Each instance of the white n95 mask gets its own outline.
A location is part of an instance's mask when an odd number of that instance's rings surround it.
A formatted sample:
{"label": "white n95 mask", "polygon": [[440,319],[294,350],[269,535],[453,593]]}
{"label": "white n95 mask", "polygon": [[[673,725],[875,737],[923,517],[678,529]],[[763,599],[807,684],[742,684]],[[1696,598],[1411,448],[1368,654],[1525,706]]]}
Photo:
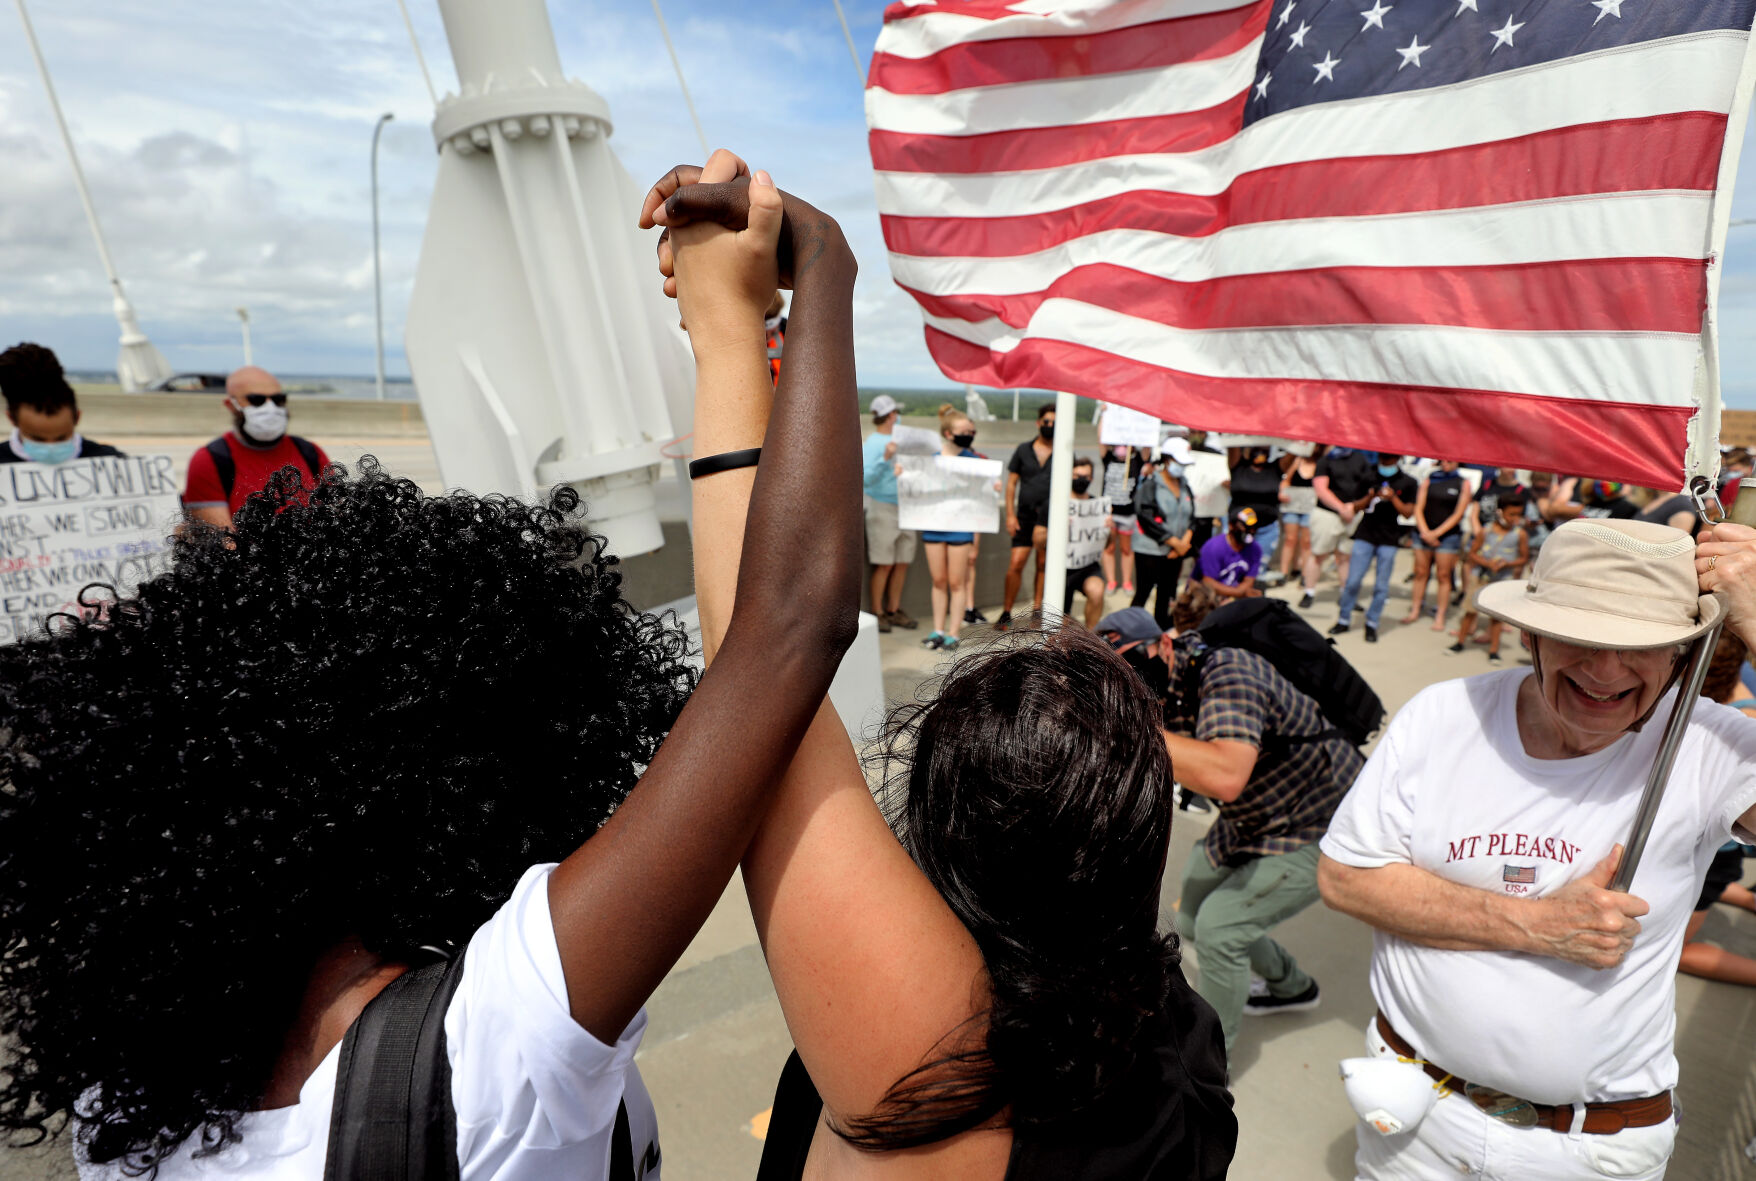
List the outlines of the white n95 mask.
{"label": "white n95 mask", "polygon": [[246,406],[242,412],[247,433],[255,440],[264,443],[271,443],[279,440],[286,432],[288,424],[288,412],[284,407],[275,405],[270,401],[260,406]]}
{"label": "white n95 mask", "polygon": [[1348,1101],[1360,1119],[1384,1136],[1410,1131],[1418,1126],[1441,1096],[1442,1091],[1418,1064],[1393,1058],[1361,1058],[1343,1059],[1339,1067]]}

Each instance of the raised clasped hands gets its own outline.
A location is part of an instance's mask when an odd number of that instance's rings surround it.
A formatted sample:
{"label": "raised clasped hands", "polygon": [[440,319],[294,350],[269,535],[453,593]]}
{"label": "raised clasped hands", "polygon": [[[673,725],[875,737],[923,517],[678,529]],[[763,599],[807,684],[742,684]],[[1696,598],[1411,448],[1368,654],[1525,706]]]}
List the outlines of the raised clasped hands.
{"label": "raised clasped hands", "polygon": [[642,205],[640,226],[664,226],[658,245],[658,259],[666,294],[678,299],[680,318],[696,347],[728,337],[743,341],[762,334],[763,314],[779,284],[777,250],[782,224],[782,197],[765,172],[751,173],[746,163],[732,153],[721,148],[701,167],[677,166],[651,188]]}

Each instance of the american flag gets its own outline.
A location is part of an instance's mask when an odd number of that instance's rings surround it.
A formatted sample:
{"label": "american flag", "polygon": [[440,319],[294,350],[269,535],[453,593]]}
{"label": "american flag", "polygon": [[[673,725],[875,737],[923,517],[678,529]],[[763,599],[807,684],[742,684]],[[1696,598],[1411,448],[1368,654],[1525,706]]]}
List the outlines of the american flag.
{"label": "american flag", "polygon": [[1517,866],[1506,864],[1503,868],[1503,881],[1507,883],[1522,884],[1536,884],[1536,868],[1532,866]]}
{"label": "american flag", "polygon": [[1729,115],[1739,90],[1756,0],[1026,0],[892,4],[870,69],[867,109],[878,199],[894,279],[922,305],[929,351],[956,382],[1063,390],[1122,404],[1189,426],[1315,439],[1379,450],[1576,473],[1677,488],[1701,389],[1715,210]]}

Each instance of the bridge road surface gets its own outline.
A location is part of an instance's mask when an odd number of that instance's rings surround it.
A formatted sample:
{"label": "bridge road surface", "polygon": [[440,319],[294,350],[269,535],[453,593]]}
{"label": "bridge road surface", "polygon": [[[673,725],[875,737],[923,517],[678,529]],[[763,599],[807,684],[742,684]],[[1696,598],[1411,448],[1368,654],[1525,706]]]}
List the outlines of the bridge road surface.
{"label": "bridge road surface", "polygon": [[[735,878],[712,916],[648,1005],[650,1024],[638,1062],[659,1112],[666,1181],[747,1181],[755,1175],[774,1084],[791,1045],[751,924],[740,881]],[[1324,1003],[1313,1012],[1246,1020],[1236,1050],[1233,1086],[1242,1131],[1231,1176],[1239,1181],[1341,1181],[1353,1177],[1354,1120],[1336,1076],[1336,1062],[1362,1053],[1363,1029],[1374,1008],[1366,985],[1371,936],[1367,927],[1317,905],[1278,928],[1276,935],[1322,983]],[[1756,1131],[1756,991],[1684,977],[1678,979],[1679,1105],[1685,1117],[1669,1176],[1677,1181],[1756,1181],[1756,1168],[1741,1153]],[[1487,670],[1480,650],[1450,659],[1441,655],[1447,640],[1422,622],[1404,627],[1393,622],[1407,611],[1406,554],[1400,562],[1380,644],[1366,646],[1358,629],[1341,641],[1343,650],[1395,711],[1426,683]],[[931,673],[939,655],[918,647],[925,630],[882,636],[887,696],[910,696]],[[37,1148],[0,1151],[0,1181],[44,1181],[74,1177],[65,1137]],[[1167,923],[1174,911],[1183,868],[1206,827],[1199,815],[1177,814],[1160,908]],[[1716,905],[1704,935],[1745,955],[1756,955],[1756,916]],[[1307,618],[1321,628],[1335,619],[1335,586],[1326,582]],[[423,483],[437,480],[414,469],[421,455],[411,447],[399,467]],[[375,447],[373,440],[332,447],[338,460]],[[1190,976],[1199,975],[1194,955],[1185,953]],[[1515,643],[1503,649],[1508,661],[1519,659]],[[1126,605],[1118,594],[1108,606]]]}

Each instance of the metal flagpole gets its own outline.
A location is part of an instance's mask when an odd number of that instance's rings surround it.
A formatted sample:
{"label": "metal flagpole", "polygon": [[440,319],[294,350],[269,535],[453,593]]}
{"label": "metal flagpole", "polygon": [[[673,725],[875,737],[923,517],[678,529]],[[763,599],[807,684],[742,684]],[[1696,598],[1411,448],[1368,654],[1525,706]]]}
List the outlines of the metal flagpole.
{"label": "metal flagpole", "polygon": [[431,100],[436,107],[438,103],[438,97],[434,86],[409,13],[405,0],[397,0],[398,5],[415,55]]}
{"label": "metal flagpole", "polygon": [[688,87],[664,17],[658,0],[651,0],[651,4],[670,58],[703,154],[702,158],[704,164],[711,152]]}
{"label": "metal flagpole", "polygon": [[377,400],[385,399],[385,369],[383,332],[381,260],[378,184],[378,151],[381,133],[385,123],[394,119],[394,113],[386,112],[379,117],[373,132],[371,151],[371,186],[375,307],[376,395]]}
{"label": "metal flagpole", "polygon": [[87,183],[46,63],[35,35],[24,0],[15,0],[20,20],[68,156],[76,187],[113,294],[113,310],[121,329],[118,380],[125,392],[138,392],[171,375],[168,364],[139,327],[134,310],[125,295],[89,194]]}
{"label": "metal flagpole", "polygon": [[857,77],[862,88],[865,86],[865,79],[864,70],[856,47],[840,0],[832,0],[853,61]]}
{"label": "metal flagpole", "polygon": [[1060,391],[1056,397],[1056,414],[1051,463],[1051,488],[1048,506],[1047,545],[1042,609],[1045,620],[1058,623],[1062,615],[1067,570],[1066,563],[1070,531],[1070,490],[1077,408],[1076,395]]}

